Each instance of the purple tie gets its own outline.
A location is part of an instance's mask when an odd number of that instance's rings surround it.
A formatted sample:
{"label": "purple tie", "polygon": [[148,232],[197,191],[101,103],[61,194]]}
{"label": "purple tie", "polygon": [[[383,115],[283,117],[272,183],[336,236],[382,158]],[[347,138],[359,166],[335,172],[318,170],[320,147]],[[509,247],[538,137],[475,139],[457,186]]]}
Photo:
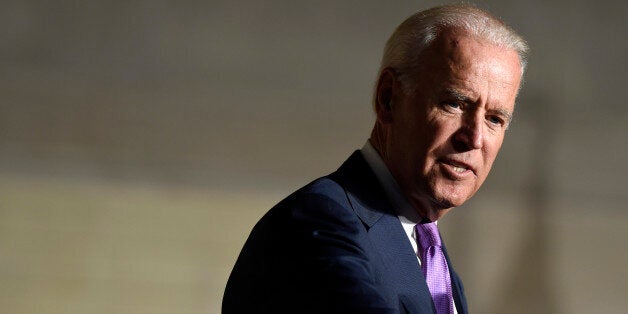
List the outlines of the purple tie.
{"label": "purple tie", "polygon": [[415,227],[417,234],[421,262],[421,267],[433,300],[437,314],[453,314],[453,302],[450,276],[446,260],[441,248],[441,241],[438,229],[435,223],[427,223],[425,224],[417,224]]}

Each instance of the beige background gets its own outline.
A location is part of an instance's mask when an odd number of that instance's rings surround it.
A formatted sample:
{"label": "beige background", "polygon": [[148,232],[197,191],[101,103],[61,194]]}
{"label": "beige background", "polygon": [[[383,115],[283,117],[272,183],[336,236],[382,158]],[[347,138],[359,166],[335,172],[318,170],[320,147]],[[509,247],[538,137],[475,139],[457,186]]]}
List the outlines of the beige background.
{"label": "beige background", "polygon": [[[0,310],[6,313],[218,313],[227,276],[251,227],[268,208],[295,189],[313,179],[330,172],[366,140],[373,121],[369,99],[384,42],[396,25],[412,12],[439,3],[435,1],[284,1],[3,1],[0,16]],[[491,177],[474,200],[450,213],[441,223],[455,265],[464,280],[472,313],[623,313],[628,306],[626,180],[627,147],[626,30],[626,1],[530,1],[482,1],[478,4],[501,16],[527,37],[532,48],[529,71],[512,126]]]}

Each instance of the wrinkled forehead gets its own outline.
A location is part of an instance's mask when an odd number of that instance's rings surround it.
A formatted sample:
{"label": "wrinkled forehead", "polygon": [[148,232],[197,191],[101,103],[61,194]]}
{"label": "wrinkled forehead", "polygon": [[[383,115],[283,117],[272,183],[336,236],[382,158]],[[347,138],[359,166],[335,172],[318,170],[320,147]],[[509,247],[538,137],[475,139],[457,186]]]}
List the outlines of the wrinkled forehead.
{"label": "wrinkled forehead", "polygon": [[426,50],[422,52],[422,70],[427,70],[429,75],[430,70],[438,69],[461,70],[479,66],[483,66],[496,68],[495,65],[508,65],[505,72],[500,75],[504,77],[513,76],[510,80],[519,84],[519,80],[514,78],[515,76],[520,78],[522,73],[519,56],[515,50],[500,46],[488,40],[461,29],[449,29],[443,31],[430,45]]}

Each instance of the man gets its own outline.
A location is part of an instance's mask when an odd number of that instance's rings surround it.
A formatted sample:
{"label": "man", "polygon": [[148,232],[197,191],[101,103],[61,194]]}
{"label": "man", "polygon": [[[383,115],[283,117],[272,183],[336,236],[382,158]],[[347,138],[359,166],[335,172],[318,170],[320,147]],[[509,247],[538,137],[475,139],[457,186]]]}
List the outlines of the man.
{"label": "man", "polygon": [[286,198],[267,213],[254,228],[241,253],[229,279],[223,301],[223,313],[468,313],[462,283],[454,270],[440,239],[435,222],[453,208],[462,204],[477,191],[487,176],[499,150],[512,115],[525,64],[526,44],[514,31],[487,13],[469,5],[452,5],[433,8],[413,15],[400,25],[387,43],[374,95],[374,102],[377,119],[370,138],[361,150],[355,152],[336,172],[313,182]]}

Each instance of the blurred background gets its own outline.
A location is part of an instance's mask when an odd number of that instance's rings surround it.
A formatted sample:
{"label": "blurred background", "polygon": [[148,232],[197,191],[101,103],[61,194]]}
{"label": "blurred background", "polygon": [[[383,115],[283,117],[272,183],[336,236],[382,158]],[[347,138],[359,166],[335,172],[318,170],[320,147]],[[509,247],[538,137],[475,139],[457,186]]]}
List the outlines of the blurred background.
{"label": "blurred background", "polygon": [[[218,313],[227,277],[253,224],[275,203],[314,178],[332,172],[367,139],[374,120],[370,98],[384,42],[400,22],[415,11],[442,3],[437,1],[287,1],[20,1],[2,1],[0,24],[0,309],[5,313]],[[528,39],[533,52],[513,123],[492,174],[476,197],[444,218],[441,224],[457,272],[463,277],[471,313],[624,313],[628,307],[626,177],[628,115],[626,22],[628,3],[620,0],[496,1],[475,2],[508,22]]]}

